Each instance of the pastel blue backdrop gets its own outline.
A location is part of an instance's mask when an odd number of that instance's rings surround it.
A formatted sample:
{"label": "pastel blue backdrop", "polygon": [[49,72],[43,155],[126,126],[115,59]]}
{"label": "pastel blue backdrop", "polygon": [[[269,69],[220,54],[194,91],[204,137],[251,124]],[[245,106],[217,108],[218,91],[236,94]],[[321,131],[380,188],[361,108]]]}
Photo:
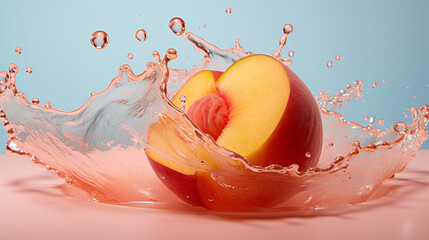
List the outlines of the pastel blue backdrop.
{"label": "pastel blue backdrop", "polygon": [[[38,97],[41,102],[51,101],[54,108],[65,110],[75,110],[89,98],[91,91],[100,92],[107,87],[111,79],[116,76],[120,65],[129,64],[136,74],[142,72],[147,61],[152,61],[152,51],[156,50],[163,54],[170,47],[176,48],[180,56],[170,65],[175,68],[188,68],[201,62],[201,54],[197,52],[183,39],[172,34],[168,27],[168,21],[177,15],[186,21],[186,28],[222,48],[233,47],[235,38],[239,38],[242,45],[247,51],[270,54],[278,45],[278,41],[282,33],[282,26],[287,23],[293,24],[295,30],[290,36],[288,45],[283,52],[284,57],[290,49],[295,51],[292,68],[306,83],[315,95],[325,89],[333,94],[356,80],[364,80],[365,104],[361,99],[350,104],[342,112],[347,119],[364,123],[363,116],[375,116],[385,119],[384,128],[399,120],[409,122],[411,117],[404,117],[410,107],[429,104],[429,79],[428,75],[429,37],[429,1],[383,1],[379,0],[341,1],[231,1],[125,1],[15,1],[2,1],[2,12],[0,16],[0,71],[7,71],[9,63],[16,63],[20,69],[17,78],[18,89],[27,94],[28,98]],[[105,30],[110,36],[110,44],[103,50],[94,49],[89,42],[90,35],[97,30]],[[134,37],[136,30],[145,28],[148,33],[147,41],[143,43],[137,41]],[[8,137],[2,127],[0,133],[0,145],[4,146]],[[13,50],[18,46],[22,48],[22,54],[17,56]],[[333,68],[327,68],[325,63],[331,59],[334,63]],[[334,62],[335,55],[339,55],[346,61]],[[34,69],[31,75],[25,73],[27,65]],[[130,52],[134,54],[134,60],[128,60],[126,56]],[[378,86],[375,90],[369,85],[377,81]],[[228,16],[225,11],[229,6],[233,12]],[[422,148],[429,148],[428,140]]]}

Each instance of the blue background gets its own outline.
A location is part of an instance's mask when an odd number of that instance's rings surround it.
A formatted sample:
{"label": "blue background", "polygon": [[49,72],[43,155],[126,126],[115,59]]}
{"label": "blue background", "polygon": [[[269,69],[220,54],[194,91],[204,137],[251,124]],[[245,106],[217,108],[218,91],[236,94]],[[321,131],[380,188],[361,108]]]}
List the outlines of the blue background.
{"label": "blue background", "polygon": [[[152,61],[152,51],[157,50],[162,54],[170,47],[176,48],[180,56],[170,65],[175,68],[188,68],[201,63],[201,54],[193,50],[191,46],[180,37],[175,36],[168,28],[168,22],[172,17],[179,16],[185,20],[187,29],[223,49],[233,47],[235,38],[239,38],[246,51],[269,54],[277,48],[283,25],[287,23],[293,24],[294,32],[289,36],[288,46],[282,51],[284,57],[290,49],[296,52],[292,68],[306,83],[315,95],[325,89],[334,94],[357,79],[365,82],[364,92],[365,104],[361,99],[350,104],[342,112],[347,119],[363,123],[363,116],[377,116],[385,120],[384,128],[399,120],[410,122],[410,117],[404,117],[410,107],[429,104],[429,79],[428,75],[429,37],[429,1],[284,1],[150,1],[15,1],[3,1],[0,17],[0,71],[7,71],[9,63],[16,63],[20,69],[17,78],[18,90],[27,94],[28,98],[38,97],[41,102],[51,101],[54,108],[65,110],[74,110],[86,102],[92,91],[101,92],[117,74],[119,66],[126,63],[132,67],[135,73],[142,73],[147,61]],[[89,38],[95,30],[104,30],[110,35],[110,42],[104,50],[97,50],[90,45]],[[141,28],[147,29],[148,39],[143,43],[137,41],[134,36],[136,31]],[[0,128],[0,145],[4,146],[7,140],[5,130]],[[328,59],[334,62],[334,67],[329,69],[325,66]],[[22,47],[22,55],[16,55],[14,51],[17,46]],[[126,56],[128,52],[134,53],[134,60],[128,60]],[[27,65],[34,69],[31,75],[25,73]],[[347,61],[334,61],[335,55],[339,55]],[[378,88],[373,89],[369,86],[373,82],[378,82]],[[225,14],[226,7],[233,9],[230,15]],[[425,141],[423,148],[429,148],[429,141]],[[385,78],[386,84],[380,83]]]}

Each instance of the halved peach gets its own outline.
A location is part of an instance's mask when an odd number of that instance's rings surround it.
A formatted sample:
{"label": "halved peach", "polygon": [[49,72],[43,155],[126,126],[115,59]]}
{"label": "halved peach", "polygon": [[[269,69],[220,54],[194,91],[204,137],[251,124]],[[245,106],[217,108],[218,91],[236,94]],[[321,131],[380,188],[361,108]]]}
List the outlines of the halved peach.
{"label": "halved peach", "polygon": [[[219,72],[202,71],[190,79],[178,92],[171,102],[180,108],[181,104],[179,97],[183,95],[187,97],[186,106],[189,118],[204,132],[211,135],[218,145],[237,153],[246,158],[254,165],[267,166],[274,164],[288,166],[298,163],[300,171],[304,171],[316,165],[320,156],[323,133],[320,114],[314,98],[309,90],[296,74],[277,60],[269,56],[263,55],[253,55],[239,60],[228,68],[221,76]],[[198,163],[200,159],[207,160],[203,156],[192,159],[177,158],[174,162],[153,151],[146,152],[155,171],[169,188],[185,201],[194,205],[199,205],[213,209],[231,209],[231,205],[234,200],[255,207],[267,207],[276,203],[282,198],[275,188],[267,192],[266,190],[247,194],[252,201],[243,201],[246,197],[230,193],[203,173],[188,165],[180,165],[180,161],[194,161]],[[164,144],[171,134],[178,135],[165,124],[151,126],[148,135],[148,143],[163,152],[165,148],[160,142]],[[217,201],[222,204],[214,205],[205,198],[214,191],[218,193]],[[171,136],[171,147],[178,149],[188,149],[190,147],[178,144]],[[258,185],[253,180],[247,179],[248,183]],[[209,162],[213,162],[208,155]]]}

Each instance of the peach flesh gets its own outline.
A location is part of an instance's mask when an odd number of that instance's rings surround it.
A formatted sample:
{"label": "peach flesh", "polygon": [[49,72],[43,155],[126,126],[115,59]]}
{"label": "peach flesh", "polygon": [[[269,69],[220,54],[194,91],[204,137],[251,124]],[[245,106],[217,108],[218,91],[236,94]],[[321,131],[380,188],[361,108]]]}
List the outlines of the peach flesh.
{"label": "peach flesh", "polygon": [[196,101],[189,109],[187,114],[190,119],[204,132],[211,135],[216,141],[220,135],[227,124],[228,118],[228,112],[227,105],[225,101],[222,97],[217,94],[210,94]]}

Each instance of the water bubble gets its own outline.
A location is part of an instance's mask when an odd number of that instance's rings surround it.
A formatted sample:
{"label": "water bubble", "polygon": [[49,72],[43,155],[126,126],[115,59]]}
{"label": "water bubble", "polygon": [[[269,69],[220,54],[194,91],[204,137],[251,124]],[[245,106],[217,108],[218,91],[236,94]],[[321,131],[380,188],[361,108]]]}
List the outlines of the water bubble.
{"label": "water bubble", "polygon": [[45,102],[43,105],[44,108],[51,108],[52,107],[51,102]]}
{"label": "water bubble", "polygon": [[40,102],[38,98],[33,98],[32,101],[33,104],[39,104]]}
{"label": "water bubble", "polygon": [[103,31],[100,30],[95,32],[91,35],[90,41],[93,46],[97,49],[102,49],[106,47],[109,41],[109,38],[107,33]]}
{"label": "water bubble", "polygon": [[384,120],[382,119],[378,119],[377,122],[378,125],[384,125]]}
{"label": "water bubble", "polygon": [[229,8],[229,7],[225,9],[226,14],[229,14],[227,15],[231,14],[232,11],[231,8]]}
{"label": "water bubble", "polygon": [[30,74],[33,72],[32,68],[31,67],[27,67],[26,70],[27,73]]}
{"label": "water bubble", "polygon": [[289,34],[293,32],[293,26],[290,24],[285,24],[283,27],[283,31],[285,34]]}
{"label": "water bubble", "polygon": [[140,30],[137,30],[135,36],[138,41],[142,42],[146,41],[147,37],[147,33],[146,30],[142,29],[138,29]]}
{"label": "water bubble", "polygon": [[333,62],[332,61],[328,61],[326,64],[326,65],[328,68],[332,68],[333,66]]}
{"label": "water bubble", "polygon": [[337,55],[335,58],[336,61],[340,61],[341,60],[341,56]]}
{"label": "water bubble", "polygon": [[371,85],[372,88],[375,88],[379,85],[375,82],[373,82]]}
{"label": "water bubble", "polygon": [[185,31],[186,30],[185,25],[185,23],[183,19],[176,17],[174,18],[172,18],[169,22],[169,27],[174,34],[178,36],[182,35]]}
{"label": "water bubble", "polygon": [[20,47],[16,47],[15,49],[15,53],[18,55],[20,55],[22,53],[22,49]]}
{"label": "water bubble", "polygon": [[293,52],[292,50],[288,52],[288,56],[290,57],[294,57],[294,50]]}
{"label": "water bubble", "polygon": [[305,155],[305,157],[309,158],[310,156],[311,158],[311,153],[310,152],[306,152]]}
{"label": "water bubble", "polygon": [[133,54],[132,53],[128,53],[127,56],[128,59],[131,60],[133,59]]}

